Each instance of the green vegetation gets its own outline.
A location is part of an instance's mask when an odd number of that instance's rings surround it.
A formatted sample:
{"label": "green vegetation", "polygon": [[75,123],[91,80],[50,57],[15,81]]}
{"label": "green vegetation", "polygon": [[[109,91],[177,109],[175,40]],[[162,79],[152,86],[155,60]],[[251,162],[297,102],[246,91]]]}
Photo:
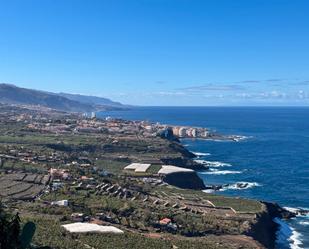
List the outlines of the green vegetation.
{"label": "green vegetation", "polygon": [[128,165],[128,163],[119,161],[112,160],[106,159],[102,159],[95,161],[95,166],[99,168],[100,169],[105,170],[110,173],[115,174],[120,174],[123,170],[124,167]]}
{"label": "green vegetation", "polygon": [[21,223],[20,218],[18,214],[13,215],[5,212],[2,206],[1,201],[0,203],[0,248],[7,249],[48,249],[48,247],[37,247],[31,244],[34,235],[36,230],[36,225],[31,221],[26,222],[21,229]]}
{"label": "green vegetation", "polygon": [[229,197],[211,194],[208,194],[201,191],[190,190],[186,189],[180,189],[175,187],[171,187],[159,186],[161,187],[157,187],[152,191],[157,192],[162,192],[162,191],[168,195],[178,195],[185,196],[188,198],[194,198],[194,197],[206,199],[212,202],[215,206],[222,207],[232,207],[235,211],[239,212],[258,213],[262,211],[263,211],[263,206],[259,201],[241,198]]}
{"label": "green vegetation", "polygon": [[[225,239],[214,236],[212,236],[201,238],[187,238],[171,235],[165,238],[164,234],[159,234],[159,238],[149,238],[144,235],[138,234],[139,233],[126,232],[122,235],[100,234],[68,234],[64,232],[59,221],[54,219],[34,217],[29,216],[23,218],[24,222],[30,219],[36,223],[37,227],[37,231],[34,237],[34,244],[43,245],[47,244],[56,249],[61,248],[61,249],[82,248],[88,248],[88,246],[98,249],[113,248],[113,249],[134,248],[140,248],[155,249],[159,248],[166,249],[174,248],[185,249],[193,248],[198,249],[224,249],[231,248],[229,249],[239,248],[239,244],[236,240],[234,243],[229,242]],[[243,248],[254,248],[249,245]]]}
{"label": "green vegetation", "polygon": [[45,173],[47,170],[46,166],[45,166],[41,164],[32,164],[15,160],[5,160],[1,168],[5,170],[10,170],[23,171],[33,173]]}

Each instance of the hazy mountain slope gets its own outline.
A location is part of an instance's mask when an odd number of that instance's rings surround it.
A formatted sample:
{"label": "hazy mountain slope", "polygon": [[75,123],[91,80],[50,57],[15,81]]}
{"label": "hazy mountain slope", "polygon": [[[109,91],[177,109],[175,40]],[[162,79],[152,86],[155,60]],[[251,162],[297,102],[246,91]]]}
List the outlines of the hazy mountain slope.
{"label": "hazy mountain slope", "polygon": [[18,87],[14,85],[8,84],[0,84],[0,103],[12,104],[35,105],[39,105],[63,111],[86,112],[92,111],[96,109],[93,105],[76,101],[57,95],[41,91],[23,88]]}
{"label": "hazy mountain slope", "polygon": [[60,93],[58,95],[65,97],[69,99],[83,103],[86,103],[96,105],[100,105],[120,107],[125,107],[121,103],[112,101],[112,100],[106,98],[94,96],[90,96],[78,94]]}

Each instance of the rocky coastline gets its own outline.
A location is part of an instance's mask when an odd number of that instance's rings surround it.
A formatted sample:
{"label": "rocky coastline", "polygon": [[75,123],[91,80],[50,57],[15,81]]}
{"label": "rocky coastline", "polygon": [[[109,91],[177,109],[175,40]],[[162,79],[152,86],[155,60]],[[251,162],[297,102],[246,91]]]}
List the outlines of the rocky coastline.
{"label": "rocky coastline", "polygon": [[[256,217],[252,223],[248,224],[248,230],[244,234],[251,237],[256,241],[263,245],[266,248],[275,248],[277,236],[276,236],[280,226],[274,221],[277,218],[285,220],[295,217],[299,214],[308,213],[306,210],[297,210],[293,212],[282,207],[275,203],[260,201],[263,205],[263,209],[260,213],[256,214]],[[199,178],[197,174],[181,172],[183,173],[176,173],[165,176],[164,181],[169,184],[180,188],[198,190],[210,190],[210,192],[217,191],[229,186],[229,184],[215,185],[207,185]],[[209,170],[207,164],[199,163],[193,160],[198,156],[186,149],[176,137],[170,137],[170,140],[177,144],[177,148],[181,151],[184,157],[165,161],[168,163],[192,169],[195,171]],[[238,189],[247,188],[247,183],[238,183]],[[227,139],[222,136],[218,135],[217,137]]]}

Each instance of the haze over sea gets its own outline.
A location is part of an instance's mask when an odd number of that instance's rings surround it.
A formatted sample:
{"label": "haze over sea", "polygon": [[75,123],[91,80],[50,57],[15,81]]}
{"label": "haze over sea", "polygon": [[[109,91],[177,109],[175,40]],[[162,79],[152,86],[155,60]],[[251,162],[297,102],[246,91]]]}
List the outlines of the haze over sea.
{"label": "haze over sea", "polygon": [[[192,152],[211,153],[198,159],[226,163],[222,165],[218,163],[208,171],[199,174],[206,184],[216,184],[244,182],[250,183],[250,187],[242,190],[233,187],[216,193],[226,195],[247,197],[267,201],[276,202],[285,207],[304,208],[309,208],[309,107],[141,107],[126,111],[100,112],[98,116],[104,117],[108,116],[134,120],[148,120],[152,122],[159,122],[164,124],[206,127],[223,134],[246,135],[248,139],[238,142],[225,142],[185,139],[181,141]],[[299,217],[289,221],[292,248],[309,248],[309,217]],[[280,245],[280,248],[290,248],[286,245]]]}

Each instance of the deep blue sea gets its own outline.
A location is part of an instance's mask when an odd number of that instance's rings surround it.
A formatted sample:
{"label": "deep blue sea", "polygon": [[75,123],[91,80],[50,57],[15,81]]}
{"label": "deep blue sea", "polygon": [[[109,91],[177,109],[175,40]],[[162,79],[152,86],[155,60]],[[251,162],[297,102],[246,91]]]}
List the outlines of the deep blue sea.
{"label": "deep blue sea", "polygon": [[[167,124],[206,127],[223,134],[247,135],[248,139],[238,142],[226,142],[185,139],[181,141],[192,152],[210,153],[199,158],[203,160],[218,162],[210,171],[198,173],[206,184],[215,184],[245,182],[250,183],[250,188],[244,189],[231,188],[215,193],[225,195],[238,196],[276,202],[285,207],[304,208],[309,208],[309,108],[303,107],[141,107],[126,111],[101,112],[98,116],[103,117],[109,116],[133,120],[146,120]],[[278,248],[309,248],[309,216],[292,219],[289,223],[291,230],[284,229],[285,233],[289,233],[291,242],[278,245]]]}

